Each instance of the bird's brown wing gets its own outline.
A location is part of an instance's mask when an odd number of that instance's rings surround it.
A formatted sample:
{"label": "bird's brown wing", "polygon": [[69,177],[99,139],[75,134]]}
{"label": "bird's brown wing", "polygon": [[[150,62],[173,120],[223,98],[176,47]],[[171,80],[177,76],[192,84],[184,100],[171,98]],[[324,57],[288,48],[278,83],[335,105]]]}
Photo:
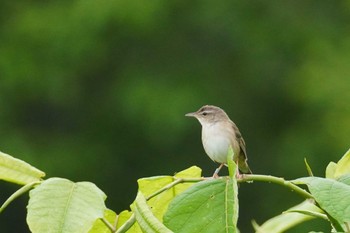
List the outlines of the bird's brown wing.
{"label": "bird's brown wing", "polygon": [[238,157],[238,164],[239,170],[240,170],[244,173],[252,173],[247,163],[248,157],[247,159],[246,145],[244,140],[237,126],[232,122],[233,123],[232,126],[235,132],[236,138],[239,144],[240,148],[240,153]]}

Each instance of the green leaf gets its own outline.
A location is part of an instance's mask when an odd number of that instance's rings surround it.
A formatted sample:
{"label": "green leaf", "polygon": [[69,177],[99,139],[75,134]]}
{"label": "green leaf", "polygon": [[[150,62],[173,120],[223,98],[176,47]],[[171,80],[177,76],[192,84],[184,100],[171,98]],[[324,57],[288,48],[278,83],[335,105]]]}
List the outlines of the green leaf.
{"label": "green leaf", "polygon": [[323,209],[330,215],[339,222],[342,223],[350,221],[350,186],[341,182],[331,179],[316,177],[304,177],[292,182],[300,184],[302,183],[307,185],[311,193],[314,197],[316,201],[320,206]]}
{"label": "green leaf", "polygon": [[337,181],[348,185],[350,186],[350,174],[345,174],[347,175],[344,175],[338,178]]}
{"label": "green leaf", "polygon": [[237,222],[237,214],[238,210],[234,209],[235,205],[236,196],[233,179],[227,177],[225,178],[208,180],[200,182],[192,186],[184,192],[176,197],[170,204],[168,209],[164,216],[163,221],[166,226],[177,233],[183,233],[196,232],[209,233],[214,232],[218,233],[223,232],[237,232],[236,228]]}
{"label": "green leaf", "polygon": [[131,233],[142,233],[142,231],[139,225],[137,224],[135,214],[130,211],[124,210],[126,211],[122,211],[118,216],[117,231],[117,233],[122,233],[126,232]]}
{"label": "green leaf", "polygon": [[335,173],[337,168],[337,164],[333,162],[330,162],[327,167],[326,170],[325,178],[326,176],[326,178],[335,179]]}
{"label": "green leaf", "polygon": [[309,176],[313,176],[313,173],[311,168],[308,163],[306,158],[304,158],[304,162],[306,166]]}
{"label": "green leaf", "polygon": [[175,177],[180,178],[197,178],[201,177],[201,172],[202,172],[201,168],[200,168],[196,166],[192,166],[192,167],[186,169],[179,172],[175,174]]}
{"label": "green leaf", "polygon": [[[233,211],[232,216],[232,220],[233,218],[235,222],[234,226],[234,230],[237,230],[238,233],[238,231],[237,226],[236,228],[239,213],[238,212],[239,207],[238,198],[238,187],[237,182],[236,175],[238,172],[238,166],[234,161],[234,152],[232,146],[230,146],[228,151],[227,160],[228,168],[229,172],[229,176],[232,182],[232,199],[228,199],[232,201],[232,209]],[[230,207],[231,205],[231,204],[230,204],[228,203]]]}
{"label": "green leaf", "polygon": [[118,216],[118,221],[116,225],[118,230],[118,228],[119,228],[126,222],[130,219],[133,213],[131,211],[125,210],[121,212]]}
{"label": "green leaf", "polygon": [[30,198],[27,208],[28,209],[27,220],[31,232],[36,233],[65,233],[88,232],[97,218],[102,218],[106,209],[104,201],[106,199],[106,195],[95,185],[89,182],[81,182],[75,183],[66,179],[56,178],[52,178],[43,182],[29,193]]}
{"label": "green leaf", "polygon": [[45,173],[41,171],[27,163],[21,160],[15,158],[7,154],[0,152],[0,179],[3,180],[23,185],[38,181],[40,181],[45,175]]}
{"label": "green leaf", "polygon": [[235,176],[237,168],[237,166],[233,159],[234,157],[234,152],[232,146],[230,145],[228,150],[227,157],[227,162],[229,173],[229,175],[232,179]]}
{"label": "green leaf", "polygon": [[306,212],[315,213],[315,215],[318,213],[322,215],[323,211],[312,203],[307,200],[289,209],[280,215],[274,217],[270,219],[264,223],[260,226],[254,221],[252,223],[254,228],[257,233],[263,233],[268,232],[279,233],[284,232],[289,229],[301,223],[315,218],[315,216],[307,215],[300,213],[294,213],[291,211]]}
{"label": "green leaf", "polygon": [[[139,179],[138,181],[139,191],[142,192],[145,197],[149,196],[168,185],[173,182],[174,182],[176,178],[201,178],[201,169],[195,166],[193,166],[180,172],[175,174],[175,178],[172,176],[159,176]],[[147,201],[148,204],[151,208],[153,213],[158,219],[162,219],[163,216],[171,200],[176,196],[194,184],[192,183],[181,183],[157,195],[151,199]]]}
{"label": "green leaf", "polygon": [[342,176],[348,174],[350,174],[350,148],[345,154],[338,162],[339,163],[330,162],[327,167],[326,170],[326,178],[337,179]]}
{"label": "green leaf", "polygon": [[173,233],[169,229],[160,222],[153,214],[149,206],[148,206],[145,198],[141,192],[138,192],[137,196],[134,203],[131,205],[132,209],[135,214],[138,224],[142,230],[143,232],[152,233]]}
{"label": "green leaf", "polygon": [[[175,180],[173,176],[153,176],[155,177],[151,177],[143,178],[139,179],[138,182],[139,191],[141,191],[146,197],[152,194]],[[189,168],[179,172],[175,174],[176,179],[177,178],[200,178],[201,176],[201,170],[198,166],[193,166]],[[187,184],[181,184],[176,186],[177,189],[171,191],[178,191],[180,192],[186,189],[193,184],[189,183],[185,183]]]}
{"label": "green leaf", "polygon": [[337,178],[343,175],[348,174],[350,173],[350,149],[349,149],[342,158],[338,161],[336,169],[334,176],[336,178]]}
{"label": "green leaf", "polygon": [[[173,176],[159,176],[143,178],[138,180],[139,191],[147,200],[147,206],[151,209],[152,213],[158,220],[158,221],[162,219],[165,212],[171,200],[176,196],[194,184],[187,182],[177,184],[171,188],[165,189],[166,187],[176,182],[178,178],[201,178],[201,168],[194,166],[189,168],[179,172]],[[125,228],[129,228],[130,224],[134,223],[134,217],[130,212],[123,211],[118,217],[117,229],[123,228],[122,230],[123,232]],[[138,223],[136,223],[131,226],[127,233],[138,233],[142,231]],[[166,190],[156,195],[153,195],[163,189]],[[134,208],[135,203],[130,207]],[[152,196],[152,198],[148,198]],[[126,224],[127,226],[123,225]]]}
{"label": "green leaf", "polygon": [[[93,225],[93,226],[89,231],[89,233],[110,233],[111,231],[101,219],[97,219]],[[104,213],[104,218],[111,226],[115,226],[115,224],[117,216],[115,212],[109,209],[106,209]]]}

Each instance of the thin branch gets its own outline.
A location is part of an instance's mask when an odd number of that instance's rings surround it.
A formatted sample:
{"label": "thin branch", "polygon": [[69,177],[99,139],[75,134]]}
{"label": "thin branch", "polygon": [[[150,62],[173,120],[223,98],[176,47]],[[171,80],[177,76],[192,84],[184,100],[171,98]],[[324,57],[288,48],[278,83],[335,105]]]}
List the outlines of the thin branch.
{"label": "thin branch", "polygon": [[38,184],[42,182],[40,181],[35,181],[31,183],[29,183],[23,186],[14,193],[4,202],[0,208],[0,213],[13,201],[20,196],[27,192],[33,187]]}
{"label": "thin branch", "polygon": [[135,223],[136,219],[134,212],[129,219],[116,231],[112,231],[112,232],[119,233],[123,233],[129,230],[131,226]]}
{"label": "thin branch", "polygon": [[242,178],[238,179],[238,182],[242,182],[257,181],[272,183],[278,184],[284,186],[288,188],[307,199],[309,198],[313,198],[313,197],[310,193],[296,185],[291,182],[279,177],[276,177],[268,175],[243,175]]}
{"label": "thin branch", "polygon": [[116,230],[114,226],[108,222],[105,218],[101,218],[101,221],[109,228],[111,232],[115,232]]}
{"label": "thin branch", "polygon": [[199,182],[204,180],[208,178],[200,177],[202,178],[180,178],[174,177],[175,180],[162,188],[158,190],[152,194],[147,197],[146,198],[147,201],[165,191],[173,187],[178,184],[183,183],[190,183]]}
{"label": "thin branch", "polygon": [[306,210],[299,210],[296,209],[292,210],[288,210],[281,213],[299,213],[310,216],[315,217],[317,217],[330,222],[330,221],[326,214],[315,212],[310,211]]}

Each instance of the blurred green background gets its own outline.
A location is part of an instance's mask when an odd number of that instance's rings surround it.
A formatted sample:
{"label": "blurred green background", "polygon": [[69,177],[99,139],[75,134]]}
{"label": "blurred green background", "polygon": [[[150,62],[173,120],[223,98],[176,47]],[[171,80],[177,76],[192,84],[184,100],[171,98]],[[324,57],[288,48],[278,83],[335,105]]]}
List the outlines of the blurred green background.
{"label": "blurred green background", "polygon": [[[348,1],[234,1],[230,0],[214,1],[146,1],[134,0],[98,1],[86,0],[64,1],[19,1],[0,2],[0,150],[26,161],[46,172],[48,177],[63,177],[76,181],[92,181],[108,195],[107,206],[118,212],[129,207],[136,194],[138,178],[165,174],[169,175],[194,165],[200,166],[206,176],[211,175],[216,167],[205,154],[200,141],[200,124],[193,119],[185,118],[183,114],[196,110],[204,104],[213,104],[222,107],[237,124],[246,141],[250,167],[256,174],[269,174],[291,179],[307,175],[303,159],[307,159],[315,174],[322,177],[329,161],[337,161],[349,147],[350,123],[350,5]],[[253,232],[250,221],[254,219],[259,223],[302,201],[301,197],[278,185],[257,183],[240,185],[240,209],[239,226],[242,233]],[[0,215],[1,232],[29,232],[25,220],[27,196],[23,196]],[[288,232],[330,231],[328,224],[320,220],[314,220]],[[0,202],[4,201],[19,186],[1,182]]]}

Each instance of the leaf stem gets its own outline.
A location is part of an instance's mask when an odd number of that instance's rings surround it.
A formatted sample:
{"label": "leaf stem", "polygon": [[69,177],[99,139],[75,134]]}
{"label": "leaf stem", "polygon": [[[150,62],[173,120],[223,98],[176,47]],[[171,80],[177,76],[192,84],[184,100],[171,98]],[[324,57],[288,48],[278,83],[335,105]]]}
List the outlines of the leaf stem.
{"label": "leaf stem", "polygon": [[269,175],[254,175],[248,174],[250,175],[243,175],[242,178],[238,179],[238,182],[240,182],[257,181],[273,183],[278,184],[284,186],[288,188],[307,199],[310,198],[314,199],[313,198],[313,197],[310,193],[305,190],[294,184],[290,181],[288,181],[283,178],[273,176]]}
{"label": "leaf stem", "polygon": [[8,198],[3,204],[0,208],[0,213],[13,201],[17,198],[22,195],[28,191],[33,187],[41,182],[42,181],[34,181],[36,182],[29,183],[19,189]]}
{"label": "leaf stem", "polygon": [[127,221],[116,231],[115,230],[111,232],[119,233],[122,233],[127,232],[134,223],[135,223],[136,219],[134,212]]}
{"label": "leaf stem", "polygon": [[162,188],[158,190],[152,194],[147,197],[146,198],[147,201],[161,193],[173,187],[178,184],[188,182],[198,182],[202,181],[207,178],[202,177],[200,178],[180,178],[174,177],[175,180]]}
{"label": "leaf stem", "polygon": [[105,218],[101,218],[101,221],[109,228],[111,232],[115,232],[116,230],[114,226],[111,226],[113,225],[109,223]]}

